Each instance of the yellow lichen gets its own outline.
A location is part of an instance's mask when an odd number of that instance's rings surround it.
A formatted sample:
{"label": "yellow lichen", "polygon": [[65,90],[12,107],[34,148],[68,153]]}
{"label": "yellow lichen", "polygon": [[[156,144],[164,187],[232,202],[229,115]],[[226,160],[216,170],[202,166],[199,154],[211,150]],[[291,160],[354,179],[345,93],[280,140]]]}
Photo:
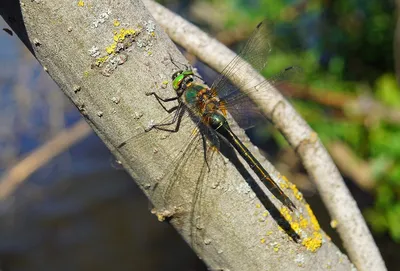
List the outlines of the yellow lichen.
{"label": "yellow lichen", "polygon": [[265,211],[262,215],[265,217],[267,217],[269,215],[268,211]]}
{"label": "yellow lichen", "polygon": [[117,43],[114,43],[110,45],[111,46],[106,47],[106,51],[108,54],[112,54],[114,53],[117,46]]}
{"label": "yellow lichen", "polygon": [[264,244],[266,242],[265,238],[263,238],[260,240],[261,244]]}
{"label": "yellow lichen", "polygon": [[292,220],[293,222],[293,218],[288,208],[286,207],[282,207],[280,210],[280,211],[282,215],[285,219],[286,221],[290,223]]}
{"label": "yellow lichen", "polygon": [[335,220],[333,220],[330,222],[330,226],[334,229],[336,228],[338,224],[337,220],[333,219]]}
{"label": "yellow lichen", "polygon": [[300,224],[298,222],[294,222],[290,224],[292,229],[297,233],[299,233],[300,228]]}
{"label": "yellow lichen", "polygon": [[308,237],[303,239],[302,243],[309,251],[314,252],[319,248],[321,247],[322,243],[322,235],[320,232],[316,231],[313,233],[313,237]]}
{"label": "yellow lichen", "polygon": [[272,231],[268,231],[267,234],[267,236],[269,236],[274,232]]}
{"label": "yellow lichen", "polygon": [[[297,217],[298,216],[292,217],[293,213],[289,211],[289,209],[283,206],[280,210],[281,214],[295,232],[299,234],[303,232],[303,230],[307,230],[307,229],[311,224],[312,237],[307,237],[303,239],[302,244],[309,250],[313,252],[317,250],[322,244],[322,234],[320,230],[320,226],[316,218],[311,209],[310,205],[306,204],[306,209],[308,214],[309,220],[307,219],[301,214]],[[289,187],[295,191],[298,189],[289,184]],[[280,226],[279,229],[283,231],[283,230]]]}
{"label": "yellow lichen", "polygon": [[256,208],[261,208],[261,204],[257,203],[256,206]]}
{"label": "yellow lichen", "polygon": [[293,192],[296,198],[296,199],[301,200],[303,199],[303,195],[302,194],[295,185],[288,181],[288,179],[284,176],[281,177],[281,179],[285,182],[282,182],[281,187],[284,188],[290,188]]}
{"label": "yellow lichen", "polygon": [[308,220],[303,217],[303,215],[300,215],[299,219],[300,223],[300,227],[303,229],[306,229],[308,225]]}
{"label": "yellow lichen", "polygon": [[306,208],[311,221],[311,223],[315,231],[319,231],[320,230],[320,226],[314,214],[311,209],[310,205],[308,204],[306,204]]}
{"label": "yellow lichen", "polygon": [[289,188],[289,183],[288,179],[284,176],[283,175],[279,177],[282,179],[282,182],[280,182],[280,186],[282,189],[286,189]]}
{"label": "yellow lichen", "polygon": [[96,65],[98,66],[103,63],[107,61],[109,57],[108,56],[107,54],[106,56],[100,57],[96,59]]}
{"label": "yellow lichen", "polygon": [[115,33],[114,37],[114,41],[116,42],[120,42],[124,41],[125,38],[129,35],[133,35],[137,32],[135,30],[131,29],[129,29],[121,28],[120,31]]}
{"label": "yellow lichen", "polygon": [[117,27],[121,24],[120,23],[118,20],[114,20],[113,26],[114,25],[116,27]]}
{"label": "yellow lichen", "polygon": [[[114,42],[111,45],[107,46],[105,50],[106,50],[107,54],[114,54],[117,47],[117,44],[120,42],[124,42],[124,41],[128,36],[132,36],[136,34],[136,31],[132,29],[128,29],[122,28],[118,31],[114,31],[114,35],[113,38]],[[115,21],[114,24],[115,26],[116,22],[120,23],[118,21]]]}
{"label": "yellow lichen", "polygon": [[[308,237],[303,239],[302,244],[309,250],[313,252],[315,252],[322,244],[322,234],[320,231],[320,226],[315,216],[312,211],[310,206],[306,203],[306,209],[311,222],[312,228],[315,231],[312,233],[312,237]],[[306,219],[304,219],[301,215],[300,220],[300,224],[302,228],[308,227],[308,223]]]}
{"label": "yellow lichen", "polygon": [[83,7],[84,5],[84,1],[78,1],[78,5],[79,7]]}

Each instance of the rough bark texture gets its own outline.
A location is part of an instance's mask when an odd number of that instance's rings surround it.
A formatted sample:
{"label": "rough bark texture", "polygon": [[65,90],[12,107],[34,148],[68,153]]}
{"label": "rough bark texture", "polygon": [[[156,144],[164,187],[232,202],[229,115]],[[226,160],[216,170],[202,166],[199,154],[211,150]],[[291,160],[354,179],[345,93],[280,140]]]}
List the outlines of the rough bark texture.
{"label": "rough bark texture", "polygon": [[[167,219],[212,270],[310,270],[348,270],[352,268],[349,261],[320,229],[315,218],[296,189],[285,189],[298,207],[298,211],[290,213],[274,198],[270,204],[261,204],[243,178],[258,180],[246,166],[238,171],[240,161],[236,161],[236,166],[220,155],[215,154],[209,169],[205,168],[203,155],[194,155],[201,152],[203,144],[191,145],[188,155],[181,156],[180,151],[187,142],[195,124],[185,121],[178,133],[142,132],[151,120],[165,119],[166,113],[152,97],[147,97],[144,93],[156,90],[164,97],[174,95],[169,82],[175,66],[169,61],[169,53],[177,61],[186,62],[169,38],[158,26],[140,1],[66,1],[62,0],[44,1],[22,1],[20,9],[13,0],[2,2],[0,9],[1,14],[45,68],[61,89],[79,109],[90,125],[125,167],[151,201],[160,220]],[[284,185],[291,187],[254,148],[250,148],[277,180]],[[290,222],[292,227],[299,233],[301,239],[297,244],[277,224],[284,225],[285,221]],[[172,168],[172,173],[165,178],[165,174],[171,166],[171,161],[178,156],[180,168]],[[279,102],[273,119],[280,115],[279,104],[284,107],[285,103]],[[175,173],[187,177],[177,179]],[[124,147],[119,145],[128,140]],[[125,46],[124,50],[119,50],[120,46]],[[235,161],[233,155],[230,160]]]}

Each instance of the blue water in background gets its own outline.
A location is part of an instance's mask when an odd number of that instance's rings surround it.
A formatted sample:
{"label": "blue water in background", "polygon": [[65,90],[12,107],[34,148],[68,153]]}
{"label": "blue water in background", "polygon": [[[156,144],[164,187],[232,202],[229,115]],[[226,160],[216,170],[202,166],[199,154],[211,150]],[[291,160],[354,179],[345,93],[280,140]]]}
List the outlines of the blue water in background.
{"label": "blue water in background", "polygon": [[[14,136],[14,141],[18,142],[18,156],[22,157],[38,147],[44,143],[43,135],[36,135],[30,131],[18,131],[18,122],[21,121],[18,117],[18,111],[21,110],[15,102],[12,93],[18,78],[15,73],[18,69],[20,54],[24,51],[23,45],[16,36],[11,36],[3,31],[0,34],[0,73],[1,84],[0,85],[0,106],[1,114],[10,114],[13,110],[12,115],[16,116],[13,127],[7,126],[3,123],[0,123],[0,129],[11,129],[15,131]],[[59,178],[62,176],[69,177],[72,175],[87,174],[108,168],[111,169],[110,160],[110,153],[98,137],[93,132],[89,137],[82,141],[71,147],[67,153],[61,155],[46,165],[46,173],[49,179]],[[46,127],[49,113],[48,105],[44,99],[35,99],[35,103],[31,105],[32,109],[29,113],[29,118],[28,122],[39,131]],[[44,88],[38,84],[38,76],[45,76],[50,82],[43,87],[52,88],[41,92],[60,91],[56,85],[44,71],[40,64],[36,63],[29,79],[32,86],[31,91],[34,92],[38,88]],[[67,128],[83,118],[75,107],[71,106],[64,114],[64,123]],[[63,156],[74,156],[68,169],[62,172],[60,172],[57,166],[63,160]],[[32,181],[42,182],[40,170],[29,179]],[[0,174],[6,170],[5,166],[0,164]],[[10,144],[7,142],[1,142],[0,149],[0,154],[5,144]],[[0,28],[6,27],[6,24],[0,19]],[[64,102],[69,103],[65,96]]]}

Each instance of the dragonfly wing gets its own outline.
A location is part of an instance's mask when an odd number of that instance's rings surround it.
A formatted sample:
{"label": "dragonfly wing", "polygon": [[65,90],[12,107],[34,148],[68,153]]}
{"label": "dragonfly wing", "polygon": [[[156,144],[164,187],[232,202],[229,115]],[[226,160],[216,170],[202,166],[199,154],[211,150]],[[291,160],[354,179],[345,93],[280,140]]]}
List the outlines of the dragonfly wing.
{"label": "dragonfly wing", "polygon": [[[273,28],[271,22],[270,24],[266,19],[259,24],[250,37],[241,51],[224,69],[216,80],[212,83],[211,89],[215,90],[219,97],[224,97],[229,95],[230,93],[238,91],[238,89],[246,89],[245,85],[249,83],[247,79],[246,81],[241,75],[247,71],[251,67],[258,71],[263,70],[267,62],[267,57],[271,49],[271,45],[270,40]],[[234,85],[229,78],[235,78]]]}
{"label": "dragonfly wing", "polygon": [[[301,72],[301,68],[294,66],[286,68],[279,73],[269,79],[264,81],[257,85],[241,91],[233,92],[229,93],[229,95],[224,97],[223,100],[226,108],[230,113],[238,124],[238,125],[244,129],[248,129],[257,125],[257,124],[266,120],[260,110],[258,105],[252,101],[249,95],[253,92],[259,92],[261,88],[265,91],[273,90],[271,88],[278,88],[282,83],[294,80],[298,77],[300,77]],[[258,95],[260,99],[266,98],[269,96],[265,96],[261,95]]]}
{"label": "dragonfly wing", "polygon": [[261,113],[256,104],[245,94],[241,93],[240,95],[235,96],[235,100],[225,102],[226,106],[225,106],[228,111],[242,129],[249,129],[255,126],[259,123],[265,121],[265,117]]}

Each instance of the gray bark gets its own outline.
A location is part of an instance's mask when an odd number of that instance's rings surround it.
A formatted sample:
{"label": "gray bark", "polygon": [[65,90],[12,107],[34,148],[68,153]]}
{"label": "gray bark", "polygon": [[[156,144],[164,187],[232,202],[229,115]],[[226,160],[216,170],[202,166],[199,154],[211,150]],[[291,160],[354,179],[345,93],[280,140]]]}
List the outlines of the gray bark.
{"label": "gray bark", "polygon": [[[204,156],[193,154],[201,153],[202,144],[192,145],[189,157],[180,155],[181,148],[186,144],[195,125],[190,122],[183,122],[178,133],[142,132],[151,120],[157,121],[166,118],[166,113],[153,97],[147,97],[144,93],[156,90],[164,97],[175,95],[170,87],[170,77],[176,67],[169,60],[169,53],[177,61],[187,63],[172,42],[159,26],[152,27],[155,21],[140,1],[102,1],[84,2],[84,6],[78,6],[76,1],[22,1],[20,7],[12,0],[1,3],[0,13],[32,52],[53,79],[77,107],[94,130],[121,162],[147,196],[154,206],[154,211],[160,220],[168,218],[170,222],[212,270],[321,270],[327,268],[331,270],[349,270],[353,267],[348,260],[319,228],[311,212],[306,207],[304,200],[295,200],[299,210],[291,214],[274,199],[267,210],[247,185],[241,172],[221,155],[215,154],[209,169],[204,166]],[[119,32],[122,27],[129,30],[135,30],[134,38],[125,50],[100,60],[100,67],[96,67],[96,58],[108,55],[105,48],[113,48],[115,31]],[[292,227],[300,227],[301,242],[295,243],[285,231],[279,229],[278,224],[282,222],[274,213],[274,206],[281,209],[283,216],[292,223]],[[278,181],[283,179],[257,151],[249,146],[256,156]],[[176,157],[180,160],[179,165],[189,164],[181,167],[165,177]],[[186,177],[177,179],[173,173],[178,173]],[[165,90],[161,87],[167,79],[169,83]],[[250,169],[245,167],[249,173],[257,181]],[[294,201],[293,193],[285,190]],[[127,141],[125,145],[121,148],[120,143]],[[119,65],[112,64],[119,61]]]}

